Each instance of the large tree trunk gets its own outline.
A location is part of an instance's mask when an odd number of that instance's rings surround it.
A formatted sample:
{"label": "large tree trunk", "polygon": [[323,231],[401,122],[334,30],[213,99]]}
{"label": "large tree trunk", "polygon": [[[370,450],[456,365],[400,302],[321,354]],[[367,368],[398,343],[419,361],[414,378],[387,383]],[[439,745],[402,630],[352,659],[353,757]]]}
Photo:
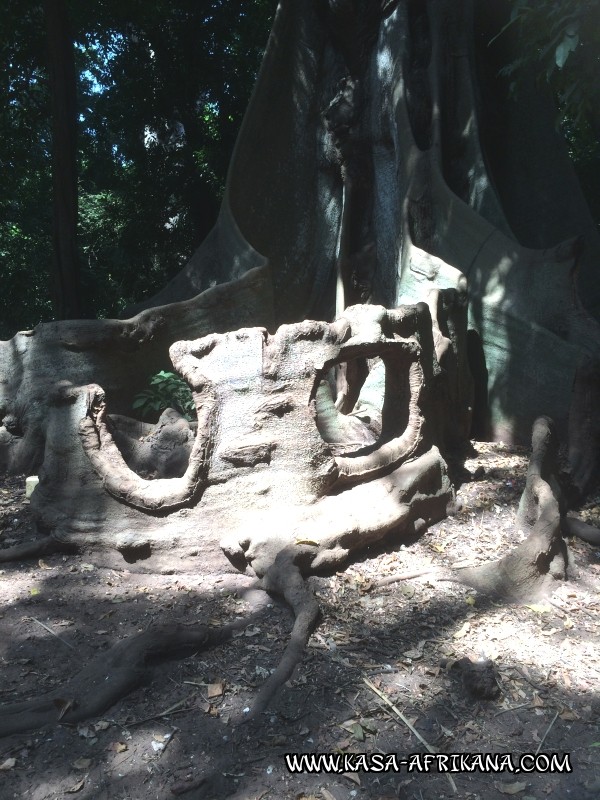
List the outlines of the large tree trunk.
{"label": "large tree trunk", "polygon": [[[0,463],[6,469],[33,469],[51,450],[52,407],[61,405],[65,381],[73,387],[99,382],[106,394],[109,412],[124,414],[149,372],[167,365],[167,350],[174,341],[247,325],[275,326],[305,319],[333,320],[351,303],[368,302],[390,309],[406,303],[428,302],[436,353],[428,368],[439,371],[437,408],[427,422],[435,430],[435,415],[443,420],[432,442],[443,448],[466,440],[472,415],[481,433],[523,443],[540,412],[553,418],[571,458],[571,477],[576,488],[584,491],[594,476],[598,460],[599,328],[578,304],[573,275],[577,265],[589,308],[597,307],[599,275],[588,268],[599,248],[563,149],[550,125],[544,98],[535,101],[536,116],[526,119],[497,76],[498,64],[511,53],[487,45],[503,20],[501,3],[492,12],[469,2],[412,0],[408,2],[290,0],[280,6],[257,85],[235,150],[218,224],[181,274],[147,304],[149,308],[130,320],[40,326],[1,346]],[[384,384],[363,358],[338,363],[330,382],[335,406],[346,418],[363,391],[384,399]],[[468,333],[452,308],[462,302],[468,281]],[[467,361],[474,376],[477,407],[473,408]],[[350,434],[351,423],[337,424],[337,439]],[[555,232],[579,237],[556,243],[548,238]],[[320,387],[316,398],[327,405],[326,389]],[[538,129],[545,146],[532,145]],[[548,225],[549,206],[558,219]],[[549,152],[553,169],[542,167]],[[529,104],[526,83],[521,103]]]}
{"label": "large tree trunk", "polygon": [[[444,514],[452,493],[443,453],[466,443],[473,416],[481,432],[513,441],[525,441],[540,414],[552,416],[571,458],[571,480],[581,492],[590,484],[598,463],[600,377],[598,324],[579,306],[573,276],[577,265],[589,309],[599,307],[598,241],[572,179],[565,151],[552,133],[534,153],[532,142],[546,111],[527,120],[511,102],[487,57],[487,42],[502,20],[487,26],[486,5],[452,0],[329,0],[289,0],[280,5],[257,85],[235,150],[218,223],[180,275],[130,320],[43,325],[0,345],[0,469],[40,469],[40,484],[31,501],[54,546],[111,549],[141,568],[160,567],[160,553],[178,547],[182,567],[195,567],[199,552],[225,553],[233,567],[252,570],[265,588],[286,596],[297,618],[285,660],[259,700],[259,709],[290,673],[316,620],[318,610],[301,579],[306,573],[340,566],[352,553],[390,535],[413,533]],[[524,581],[531,590],[561,553],[561,513],[544,442],[556,439],[545,418],[534,427],[535,450],[528,488],[531,535]],[[193,389],[198,421],[192,428],[169,413],[152,432],[121,416],[148,373],[166,367],[169,347],[172,363]],[[560,225],[545,226],[546,202],[559,209]],[[560,184],[548,180],[542,158],[549,153]],[[23,557],[18,549],[2,558]]]}
{"label": "large tree trunk", "polygon": [[151,301],[150,305],[188,297],[245,269],[240,253],[218,251],[218,240],[234,219],[244,237],[268,259],[272,271],[278,322],[311,318],[332,318],[342,303],[364,297],[387,306],[423,299],[428,285],[459,286],[463,274],[469,280],[470,353],[478,387],[477,396],[489,405],[475,409],[481,434],[524,444],[540,411],[555,418],[563,443],[570,427],[573,480],[581,490],[591,482],[599,439],[592,411],[581,407],[581,397],[598,397],[598,329],[577,299],[578,287],[589,314],[600,314],[600,241],[562,141],[554,128],[555,112],[548,94],[525,78],[515,100],[498,74],[501,65],[517,58],[516,43],[508,33],[489,46],[506,18],[506,3],[436,2],[322,2],[298,0],[281,5],[252,101],[232,160],[226,196],[218,226],[180,275]]}

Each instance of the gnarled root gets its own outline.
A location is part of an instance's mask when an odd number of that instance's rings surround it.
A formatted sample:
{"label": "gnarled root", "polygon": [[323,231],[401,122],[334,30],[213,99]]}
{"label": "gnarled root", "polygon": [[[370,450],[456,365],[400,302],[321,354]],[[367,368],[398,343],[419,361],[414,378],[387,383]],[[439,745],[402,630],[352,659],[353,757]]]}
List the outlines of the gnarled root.
{"label": "gnarled root", "polygon": [[317,624],[320,616],[320,608],[313,594],[308,587],[299,569],[293,562],[293,552],[281,551],[262,579],[263,588],[267,591],[282,595],[294,612],[295,620],[289,642],[277,667],[260,689],[248,719],[254,719],[266,708],[278,690],[292,674],[296,666],[300,661],[309,639]]}
{"label": "gnarled root", "polygon": [[547,417],[540,417],[534,422],[532,440],[533,451],[530,459],[525,488],[520,502],[518,524],[525,529],[530,529],[528,538],[499,561],[475,567],[458,570],[457,575],[460,581],[481,591],[517,600],[530,598],[549,589],[553,579],[566,579],[568,556],[566,546],[562,537],[561,500],[560,490],[557,479],[557,440],[552,421]]}
{"label": "gnarled root", "polygon": [[73,724],[104,712],[118,700],[147,681],[150,677],[152,664],[164,657],[173,657],[175,652],[191,651],[219,644],[230,638],[233,632],[239,625],[234,624],[214,629],[201,625],[192,627],[180,626],[154,626],[138,636],[120,641],[100,658],[85,668],[69,683],[41,697],[15,704],[0,706],[0,737],[55,725],[59,722]]}
{"label": "gnarled root", "polygon": [[[248,625],[251,620],[246,618],[218,628],[203,626],[153,626],[140,635],[120,641],[106,653],[86,667],[68,683],[41,697],[18,703],[0,706],[0,737],[48,727],[61,723],[73,724],[103,713],[120,699],[151,679],[153,665],[161,660],[188,655],[198,650],[217,645],[229,640],[235,631]],[[293,551],[280,553],[261,581],[264,588],[285,598],[292,608],[296,617],[289,643],[277,668],[259,691],[254,707],[247,719],[252,719],[264,710],[276,692],[290,676],[299,661],[320,614],[319,606],[293,561]]]}
{"label": "gnarled root", "polygon": [[0,549],[0,563],[6,563],[45,556],[58,552],[67,552],[71,549],[49,536],[39,539],[30,541],[8,548]]}

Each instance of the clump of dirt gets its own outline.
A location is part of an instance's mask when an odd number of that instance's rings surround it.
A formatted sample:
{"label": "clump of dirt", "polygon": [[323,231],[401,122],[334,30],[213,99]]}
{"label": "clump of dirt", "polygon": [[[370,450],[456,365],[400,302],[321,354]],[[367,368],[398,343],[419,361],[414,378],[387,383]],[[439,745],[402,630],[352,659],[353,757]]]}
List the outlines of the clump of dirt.
{"label": "clump of dirt", "polygon": [[[459,511],[412,541],[399,541],[369,552],[341,573],[308,579],[323,609],[323,621],[311,638],[305,657],[272,706],[252,723],[237,725],[278,662],[288,639],[293,616],[285,606],[254,587],[251,579],[241,575],[151,575],[104,567],[92,557],[52,555],[34,561],[3,565],[0,574],[0,704],[12,703],[55,689],[114,644],[155,624],[220,626],[234,619],[242,620],[230,643],[155,666],[152,681],[123,699],[102,716],[77,724],[0,739],[1,796],[45,800],[72,796],[116,800],[165,799],[190,788],[182,797],[296,800],[407,799],[455,797],[494,800],[507,797],[594,800],[600,794],[600,775],[596,756],[600,735],[599,654],[600,550],[579,540],[568,541],[572,564],[569,582],[558,582],[552,596],[530,604],[505,605],[455,583],[434,579],[441,568],[475,565],[501,557],[525,537],[515,524],[516,508],[524,486],[528,452],[495,444],[474,443],[457,495]],[[357,757],[394,753],[398,763],[412,754],[509,753],[515,766],[523,754],[569,755],[572,772],[438,772],[434,766],[424,773],[400,764],[400,771],[353,772]],[[22,477],[0,482],[0,547],[9,547],[35,537]],[[339,772],[290,773],[285,758],[286,753],[337,755]],[[600,519],[600,504],[595,497],[579,513],[593,525]],[[384,582],[399,574],[420,576]]]}

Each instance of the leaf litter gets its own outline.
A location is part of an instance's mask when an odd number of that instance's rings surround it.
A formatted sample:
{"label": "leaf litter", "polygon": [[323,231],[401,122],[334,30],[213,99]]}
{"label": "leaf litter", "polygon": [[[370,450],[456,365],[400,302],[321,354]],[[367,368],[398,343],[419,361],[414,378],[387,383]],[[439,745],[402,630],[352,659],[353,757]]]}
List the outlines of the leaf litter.
{"label": "leaf litter", "polygon": [[[401,797],[407,799],[465,797],[474,800],[500,800],[504,797],[595,800],[600,789],[596,752],[600,743],[600,651],[600,561],[598,549],[577,540],[568,542],[575,566],[572,581],[557,585],[551,597],[524,605],[504,605],[455,584],[435,580],[430,570],[497,559],[524,538],[514,519],[525,476],[527,451],[495,444],[477,443],[464,467],[479,479],[464,482],[458,492],[458,513],[431,527],[417,542],[392,541],[387,550],[374,549],[339,573],[309,578],[324,614],[303,659],[279,697],[259,722],[235,728],[230,721],[251,705],[257,690],[276,664],[290,629],[290,613],[274,601],[265,620],[253,623],[222,648],[157,666],[153,684],[138,690],[94,721],[0,739],[0,768],[8,796],[29,796],[42,776],[47,797],[75,794],[82,798],[171,797],[173,787],[189,784],[216,768],[233,775],[224,795],[236,800],[316,798],[320,800]],[[200,576],[151,575],[105,568],[77,556],[47,556],[40,562],[5,565],[0,571],[0,702],[12,702],[55,688],[110,644],[157,621],[183,624],[201,619],[218,624],[250,612],[242,590],[252,582],[242,576],[228,589],[230,576],[209,584]],[[517,759],[521,753],[570,752],[574,771],[569,774],[453,774],[457,794],[443,773],[290,774],[284,768],[284,752],[366,754],[432,752],[509,752]],[[33,528],[28,504],[24,502],[24,479],[10,478],[1,484],[0,546],[31,538]],[[492,663],[500,695],[491,701],[474,698],[465,688],[462,671],[453,665],[466,660],[471,664]],[[600,502],[594,497],[581,509],[580,517],[593,524],[600,522]],[[382,579],[399,574],[421,575],[382,585]],[[74,782],[73,770],[86,772]]]}

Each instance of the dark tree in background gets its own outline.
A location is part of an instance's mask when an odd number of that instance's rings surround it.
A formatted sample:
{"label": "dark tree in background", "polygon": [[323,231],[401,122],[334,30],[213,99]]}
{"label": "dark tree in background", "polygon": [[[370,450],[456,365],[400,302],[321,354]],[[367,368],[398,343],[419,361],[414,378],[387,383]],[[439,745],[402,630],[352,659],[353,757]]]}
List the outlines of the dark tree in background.
{"label": "dark tree in background", "polygon": [[54,302],[57,319],[79,319],[81,315],[80,280],[77,247],[78,201],[76,76],[72,36],[70,29],[65,0],[45,0],[44,6],[47,25],[50,96],[52,101],[52,164],[53,186],[53,214]]}

